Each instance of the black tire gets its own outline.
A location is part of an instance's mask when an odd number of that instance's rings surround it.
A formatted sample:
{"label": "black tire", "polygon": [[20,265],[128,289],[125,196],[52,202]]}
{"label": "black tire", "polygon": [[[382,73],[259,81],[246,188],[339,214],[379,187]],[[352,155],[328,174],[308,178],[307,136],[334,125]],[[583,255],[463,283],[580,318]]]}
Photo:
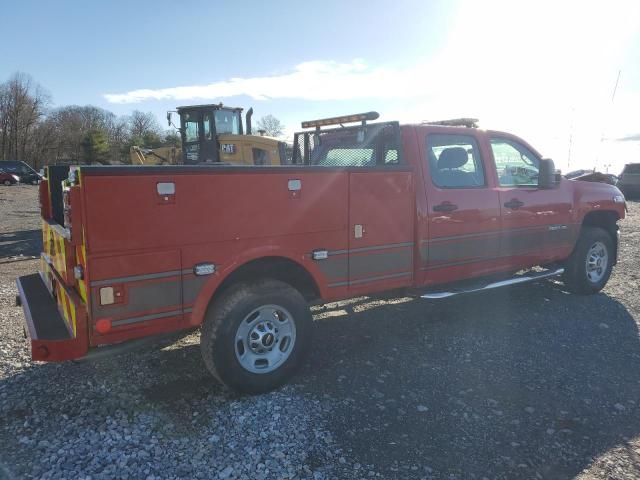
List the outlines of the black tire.
{"label": "black tire", "polygon": [[[579,294],[587,295],[596,293],[603,289],[610,277],[615,257],[615,252],[613,240],[607,231],[601,228],[595,227],[583,227],[579,238],[575,248],[565,265],[565,271],[563,277],[564,284],[571,292]],[[587,274],[587,259],[590,254],[591,248],[598,243],[599,242],[605,247],[607,255],[607,261],[606,268],[602,268],[602,276],[595,281],[592,281]]]}
{"label": "black tire", "polygon": [[3,184],[6,186],[9,186],[13,183],[9,180],[4,180]]}
{"label": "black tire", "polygon": [[[302,362],[309,349],[312,331],[312,319],[308,303],[296,289],[281,281],[267,279],[254,282],[235,285],[222,293],[220,297],[211,304],[206,314],[201,333],[201,351],[206,367],[220,382],[232,389],[242,393],[257,394],[272,390],[283,384],[291,377]],[[295,339],[287,358],[275,369],[266,373],[253,373],[241,364],[236,352],[238,348],[236,336],[242,323],[253,312],[264,305],[273,305],[282,307],[292,316],[291,320],[295,326]]]}

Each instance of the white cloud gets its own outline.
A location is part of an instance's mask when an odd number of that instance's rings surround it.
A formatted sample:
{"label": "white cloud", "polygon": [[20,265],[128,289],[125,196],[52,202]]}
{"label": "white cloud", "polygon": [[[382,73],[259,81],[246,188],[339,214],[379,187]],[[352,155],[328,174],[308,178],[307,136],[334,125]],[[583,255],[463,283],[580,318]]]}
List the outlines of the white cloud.
{"label": "white cloud", "polygon": [[[354,60],[348,63],[340,63],[332,61],[311,61],[302,63],[294,67],[290,72],[278,75],[243,78],[233,78],[204,85],[183,86],[160,89],[139,89],[120,94],[105,94],[105,98],[112,103],[138,103],[149,100],[177,100],[216,99],[242,95],[246,95],[255,99],[280,98],[289,98],[320,101],[325,100],[344,100],[378,95],[383,80],[388,80],[387,86],[403,80],[399,77],[403,72],[395,72],[382,68],[372,69],[361,60]],[[384,92],[384,96],[392,92]]]}
{"label": "white cloud", "polygon": [[[493,0],[484,2],[461,2],[453,27],[436,55],[426,59],[416,50],[411,64],[373,65],[359,58],[345,64],[333,61],[311,61],[295,65],[290,71],[279,74],[221,80],[209,84],[138,90],[104,95],[109,102],[127,104],[156,100],[219,100],[243,94],[257,100],[274,99],[293,99],[318,102],[369,99],[373,108],[384,104],[383,118],[406,122],[461,116],[478,116],[485,127],[514,131],[528,139],[546,153],[555,156],[561,165],[568,154],[569,135],[572,139],[572,157],[583,163],[606,162],[601,157],[608,147],[602,138],[617,138],[637,132],[636,112],[640,110],[640,86],[628,84],[629,69],[640,69],[635,63],[628,65],[629,50],[640,37],[640,1],[585,2],[548,0],[523,2]],[[610,102],[616,75],[621,68],[622,74],[615,103]]]}

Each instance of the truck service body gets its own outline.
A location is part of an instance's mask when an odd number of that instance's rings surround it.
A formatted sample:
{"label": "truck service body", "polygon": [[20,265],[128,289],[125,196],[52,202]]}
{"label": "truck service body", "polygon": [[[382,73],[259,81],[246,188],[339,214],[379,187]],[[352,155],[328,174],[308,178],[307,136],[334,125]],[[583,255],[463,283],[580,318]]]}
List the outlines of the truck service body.
{"label": "truck service body", "polygon": [[[139,338],[204,326],[205,362],[214,375],[228,385],[244,391],[263,391],[284,382],[301,356],[309,347],[307,321],[311,315],[299,306],[400,289],[426,293],[473,279],[486,287],[495,275],[507,276],[538,265],[563,274],[570,288],[583,294],[602,289],[617,258],[618,221],[625,216],[624,198],[614,186],[555,178],[551,186],[542,180],[542,157],[526,142],[510,134],[460,126],[363,122],[362,126],[304,132],[296,135],[292,166],[82,166],[70,173],[52,168],[40,187],[44,247],[40,272],[18,279],[19,299],[24,309],[34,360],[59,361],[84,357],[103,347]],[[244,301],[256,301],[242,311]]]}

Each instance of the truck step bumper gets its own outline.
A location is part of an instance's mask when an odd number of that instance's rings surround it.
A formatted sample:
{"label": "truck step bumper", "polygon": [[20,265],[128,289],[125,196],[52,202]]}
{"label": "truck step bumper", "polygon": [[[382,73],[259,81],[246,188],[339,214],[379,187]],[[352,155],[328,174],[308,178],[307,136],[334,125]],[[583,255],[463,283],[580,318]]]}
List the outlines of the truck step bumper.
{"label": "truck step bumper", "polygon": [[85,355],[87,350],[87,343],[80,338],[74,338],[67,324],[58,309],[57,303],[39,274],[35,274],[19,277],[17,281],[19,296],[19,302],[23,308],[28,334],[31,340],[32,348],[32,359],[44,361],[62,361],[81,357]]}
{"label": "truck step bumper", "polygon": [[488,290],[524,283],[541,280],[542,279],[558,276],[564,273],[564,268],[552,269],[539,272],[534,272],[522,275],[515,276],[508,279],[470,287],[457,289],[451,289],[447,291],[438,291],[428,292],[422,295],[421,298],[430,299],[439,299],[448,298],[459,294],[470,293]]}

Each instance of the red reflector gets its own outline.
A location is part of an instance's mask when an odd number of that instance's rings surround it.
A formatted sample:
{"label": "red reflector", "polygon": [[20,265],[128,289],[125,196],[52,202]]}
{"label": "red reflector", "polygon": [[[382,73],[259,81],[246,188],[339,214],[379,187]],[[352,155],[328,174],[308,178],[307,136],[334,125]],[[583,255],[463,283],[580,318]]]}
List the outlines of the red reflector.
{"label": "red reflector", "polygon": [[43,359],[49,356],[50,353],[47,347],[43,345],[37,347],[38,357]]}
{"label": "red reflector", "polygon": [[101,319],[96,322],[96,326],[95,327],[98,332],[102,334],[106,334],[110,331],[112,327],[112,323],[110,319]]}

